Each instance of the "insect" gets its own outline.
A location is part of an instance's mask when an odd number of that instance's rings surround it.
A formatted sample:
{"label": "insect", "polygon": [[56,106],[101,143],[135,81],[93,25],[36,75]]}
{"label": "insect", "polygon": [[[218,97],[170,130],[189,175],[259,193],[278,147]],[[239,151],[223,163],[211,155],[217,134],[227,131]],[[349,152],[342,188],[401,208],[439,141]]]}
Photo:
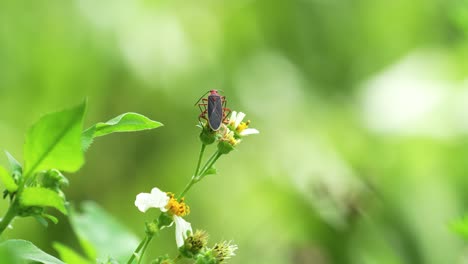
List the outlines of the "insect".
{"label": "insect", "polygon": [[[203,119],[207,120],[209,127],[214,131],[218,131],[222,123],[226,121],[226,118],[231,111],[230,109],[225,106],[227,102],[224,96],[220,95],[217,90],[210,90],[203,95],[195,104],[199,106],[201,113],[198,120]],[[207,98],[202,98],[209,94]]]}

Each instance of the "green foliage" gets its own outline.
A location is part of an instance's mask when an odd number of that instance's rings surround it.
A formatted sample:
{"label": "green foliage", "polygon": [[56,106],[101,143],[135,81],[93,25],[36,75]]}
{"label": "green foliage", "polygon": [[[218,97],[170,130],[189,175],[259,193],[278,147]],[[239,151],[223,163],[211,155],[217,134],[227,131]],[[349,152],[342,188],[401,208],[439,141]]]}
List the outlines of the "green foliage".
{"label": "green foliage", "polygon": [[468,241],[468,216],[463,217],[463,218],[453,221],[450,225],[451,230],[456,233],[465,240]]}
{"label": "green foliage", "polygon": [[9,162],[12,173],[15,174],[21,175],[22,173],[22,167],[20,163],[7,151],[5,151],[6,154]]}
{"label": "green foliage", "polygon": [[1,166],[0,167],[0,180],[4,185],[8,192],[13,193],[18,189],[18,187],[13,178],[7,170]]}
{"label": "green foliage", "polygon": [[20,205],[23,207],[53,207],[61,212],[66,215],[67,211],[65,207],[65,203],[64,199],[55,192],[49,189],[44,188],[40,187],[29,187],[25,188],[20,198]]}
{"label": "green foliage", "polygon": [[204,172],[203,173],[201,176],[204,177],[202,176],[217,174],[217,170],[214,166],[208,169]]}
{"label": "green foliage", "polygon": [[106,260],[110,255],[117,260],[122,262],[132,254],[133,250],[138,244],[138,238],[128,230],[120,223],[103,209],[93,202],[83,202],[82,207],[83,213],[72,212],[70,216],[71,223],[74,230],[77,235],[82,246],[87,256],[91,259]]}
{"label": "green foliage", "polygon": [[81,264],[91,264],[92,262],[79,254],[72,249],[58,242],[54,242],[53,244],[53,248],[58,252],[61,259],[62,260],[66,263]]}
{"label": "green foliage", "polygon": [[82,141],[83,150],[87,150],[92,143],[94,138],[118,132],[128,132],[145,130],[157,128],[163,125],[162,123],[152,120],[140,114],[134,113],[125,113],[105,122],[101,122],[94,125],[84,131]]}
{"label": "green foliage", "polygon": [[[28,241],[22,240],[7,240],[7,241],[0,243],[0,249],[8,252],[12,252],[19,259],[26,263],[34,262],[38,262],[46,264],[63,264],[65,263],[48,254],[41,250],[32,243]],[[7,263],[6,261],[1,263]]]}
{"label": "green foliage", "polygon": [[46,115],[33,125],[27,134],[24,148],[25,162],[25,174],[29,176],[38,171],[43,170],[56,169],[71,172],[75,172],[83,165],[84,159],[81,147],[81,136],[83,120],[86,108],[86,102],[70,109]]}

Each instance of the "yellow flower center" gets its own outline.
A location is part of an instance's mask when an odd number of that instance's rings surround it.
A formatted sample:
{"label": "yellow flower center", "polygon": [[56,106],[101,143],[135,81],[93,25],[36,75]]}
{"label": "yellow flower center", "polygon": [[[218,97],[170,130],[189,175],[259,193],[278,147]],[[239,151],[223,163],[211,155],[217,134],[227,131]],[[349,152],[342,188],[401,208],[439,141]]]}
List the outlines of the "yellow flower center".
{"label": "yellow flower center", "polygon": [[240,133],[247,128],[248,128],[249,123],[250,125],[250,120],[246,121],[248,122],[241,122],[236,129],[237,132]]}
{"label": "yellow flower center", "polygon": [[170,193],[166,193],[169,195],[170,199],[167,205],[166,204],[166,208],[170,214],[180,216],[184,216],[190,213],[190,209],[188,205],[185,204],[184,199],[183,197],[180,201],[180,203],[174,196],[174,194]]}

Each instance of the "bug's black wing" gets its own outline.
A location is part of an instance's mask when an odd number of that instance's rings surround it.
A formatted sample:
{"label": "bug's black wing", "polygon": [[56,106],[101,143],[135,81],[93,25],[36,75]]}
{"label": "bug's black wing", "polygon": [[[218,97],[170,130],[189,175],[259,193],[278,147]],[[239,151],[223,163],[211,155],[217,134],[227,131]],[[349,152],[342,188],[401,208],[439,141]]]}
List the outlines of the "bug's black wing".
{"label": "bug's black wing", "polygon": [[222,103],[221,96],[217,95],[211,95],[209,96],[208,97],[208,118],[209,124],[212,130],[217,131],[220,127],[222,122],[223,116],[223,108]]}

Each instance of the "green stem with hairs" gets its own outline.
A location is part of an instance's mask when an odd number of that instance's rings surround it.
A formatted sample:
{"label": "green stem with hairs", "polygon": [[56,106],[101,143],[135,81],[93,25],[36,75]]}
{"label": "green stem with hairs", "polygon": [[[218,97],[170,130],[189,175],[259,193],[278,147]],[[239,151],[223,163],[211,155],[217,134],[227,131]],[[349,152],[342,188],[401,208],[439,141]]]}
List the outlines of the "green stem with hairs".
{"label": "green stem with hairs", "polygon": [[[139,251],[146,245],[146,241],[148,240],[148,236],[146,235],[142,241],[140,243],[133,253],[130,258],[127,262],[127,264],[129,264],[133,263],[134,260]],[[140,256],[140,260],[142,257],[143,256]]]}
{"label": "green stem with hairs", "polygon": [[141,251],[140,257],[138,261],[138,264],[140,264],[142,260],[146,250],[153,237],[154,236],[147,236],[146,242],[145,243]]}

